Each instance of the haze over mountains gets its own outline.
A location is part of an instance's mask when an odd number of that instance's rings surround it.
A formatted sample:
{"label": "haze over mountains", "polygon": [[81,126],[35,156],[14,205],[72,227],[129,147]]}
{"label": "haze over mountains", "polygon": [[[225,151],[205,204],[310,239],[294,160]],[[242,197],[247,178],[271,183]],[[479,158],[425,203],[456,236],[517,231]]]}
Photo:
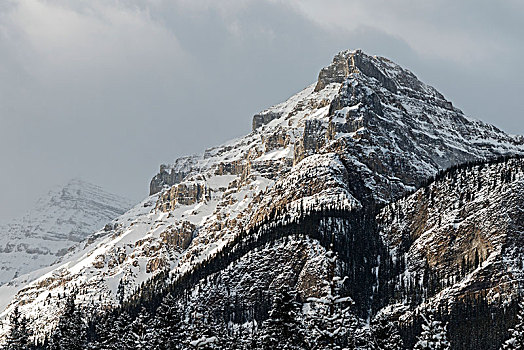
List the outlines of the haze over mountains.
{"label": "haze over mountains", "polygon": [[89,237],[92,233],[123,213],[132,206],[131,201],[109,193],[97,186],[79,179],[73,179],[63,186],[55,188],[46,195],[38,200],[34,207],[28,209],[27,213],[22,217],[0,226],[0,285],[5,283],[16,277],[50,265],[59,258],[67,253],[68,249]]}
{"label": "haze over mountains", "polygon": [[[350,50],[337,54],[330,65],[320,71],[317,81],[292,97],[255,115],[251,134],[162,166],[150,184],[150,196],[69,251],[48,272],[16,278],[10,285],[0,286],[0,294],[13,299],[2,314],[5,319],[17,306],[29,318],[39,340],[68,325],[62,316],[68,294],[87,318],[95,322],[86,340],[99,347],[107,343],[117,348],[171,343],[171,348],[325,348],[360,343],[367,348],[389,349],[375,324],[384,321],[398,337],[398,348],[413,348],[423,335],[421,324],[430,317],[451,325],[445,333],[453,349],[496,349],[509,335],[509,328],[516,323],[515,288],[522,281],[521,195],[524,191],[524,139],[467,117],[433,88],[418,80],[416,76],[388,59]],[[85,211],[92,216],[107,218],[119,210],[109,195],[95,196],[104,198]],[[74,230],[48,238],[73,241],[88,237]],[[290,325],[289,334],[302,334],[300,341],[277,331]],[[167,311],[177,313],[177,324],[166,322]],[[344,329],[326,335],[321,329]],[[283,316],[291,321],[277,327]],[[138,328],[148,337],[136,338]],[[334,300],[350,304],[342,309]],[[284,309],[288,314],[275,316]]]}

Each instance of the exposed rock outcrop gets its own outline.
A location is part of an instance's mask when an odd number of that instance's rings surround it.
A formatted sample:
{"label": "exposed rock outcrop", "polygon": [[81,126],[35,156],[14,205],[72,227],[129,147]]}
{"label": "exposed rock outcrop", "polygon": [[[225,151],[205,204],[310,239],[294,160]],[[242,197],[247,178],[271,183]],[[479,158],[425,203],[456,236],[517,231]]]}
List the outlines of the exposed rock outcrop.
{"label": "exposed rock outcrop", "polygon": [[281,117],[281,114],[273,112],[268,112],[264,113],[257,114],[253,117],[252,126],[252,130],[255,131],[260,127],[267,124],[273,120]]}

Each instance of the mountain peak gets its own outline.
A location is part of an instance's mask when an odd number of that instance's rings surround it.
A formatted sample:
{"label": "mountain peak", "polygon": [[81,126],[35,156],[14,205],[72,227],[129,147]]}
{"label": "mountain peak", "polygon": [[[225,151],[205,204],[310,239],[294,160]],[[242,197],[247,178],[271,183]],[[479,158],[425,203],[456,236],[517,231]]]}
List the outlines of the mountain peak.
{"label": "mountain peak", "polygon": [[[103,190],[102,188],[79,178],[73,178],[64,185],[56,187],[43,196],[20,218],[13,220],[0,228],[0,285],[8,281],[15,276],[48,266],[66,252],[71,246],[84,239],[101,227],[123,213],[132,206],[131,201]],[[26,264],[19,264],[19,259],[27,258]]]}
{"label": "mountain peak", "polygon": [[[390,93],[406,93],[408,94],[419,93],[417,97],[421,97],[420,93],[440,100],[445,100],[443,95],[433,88],[425,84],[421,81],[410,71],[404,68],[387,58],[373,55],[369,55],[359,49],[355,50],[348,50],[342,51],[335,55],[331,64],[320,71],[317,83],[315,87],[315,91],[319,91],[331,83],[342,83],[353,74],[358,80],[358,76],[365,77],[365,79],[372,79],[376,82],[378,82],[380,87],[387,89]],[[450,108],[451,103],[447,101]]]}
{"label": "mountain peak", "polygon": [[109,194],[110,193],[101,187],[102,186],[97,185],[79,177],[74,177],[69,180],[63,184],[57,186],[49,192],[55,192],[53,191],[60,192],[65,191],[73,193],[76,192],[77,195],[79,195],[85,191],[88,192],[96,192],[100,193]]}
{"label": "mountain peak", "polygon": [[75,178],[71,178],[64,186],[65,187],[100,187],[98,186],[93,184],[79,177],[73,177]]}

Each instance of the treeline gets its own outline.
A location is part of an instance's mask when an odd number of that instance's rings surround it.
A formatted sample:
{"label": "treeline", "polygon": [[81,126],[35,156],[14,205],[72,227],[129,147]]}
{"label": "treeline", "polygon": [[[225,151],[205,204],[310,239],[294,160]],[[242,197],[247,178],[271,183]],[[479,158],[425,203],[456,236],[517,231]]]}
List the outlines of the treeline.
{"label": "treeline", "polygon": [[[366,347],[370,349],[412,349],[428,331],[428,317],[416,317],[402,324],[375,316],[384,306],[396,303],[415,307],[457,281],[481,263],[483,258],[478,252],[473,260],[464,260],[453,276],[443,276],[432,270],[426,261],[422,273],[405,278],[406,261],[404,254],[413,243],[408,234],[402,237],[401,249],[394,255],[382,242],[376,220],[377,206],[370,204],[361,209],[347,210],[336,204],[331,207],[319,204],[316,211],[299,207],[298,215],[286,213],[284,209],[273,209],[262,222],[248,230],[242,231],[214,255],[196,263],[190,271],[175,277],[166,269],[135,290],[130,296],[124,297],[123,288],[119,287],[120,306],[93,314],[77,308],[74,290],[67,298],[63,313],[55,330],[37,343],[32,343],[27,320],[18,315],[12,319],[7,349],[78,349],[82,348],[105,349],[272,349],[278,342],[284,349],[329,349]],[[337,280],[333,272],[325,278],[325,294],[321,301],[304,300],[289,286],[258,291],[255,299],[248,302],[237,295],[226,293],[226,297],[215,292],[227,287],[220,277],[221,272],[253,251],[280,244],[288,240],[317,242],[336,257]],[[449,340],[452,349],[497,349],[508,336],[508,329],[516,323],[518,307],[512,304],[502,307],[488,303],[484,295],[477,295],[441,309],[430,311],[431,318]],[[522,155],[460,165],[440,173],[424,185],[458,174],[461,170],[489,164],[506,163],[513,159],[523,160]],[[319,332],[320,328],[337,329],[344,329],[340,336]],[[515,174],[509,169],[501,175],[500,181],[511,181]],[[365,328],[362,320],[372,320],[372,328]],[[304,313],[305,305],[310,313]]]}
{"label": "treeline", "polygon": [[[309,238],[317,241],[328,250],[332,250],[338,255],[342,271],[347,276],[346,287],[359,306],[359,314],[363,317],[367,317],[370,307],[370,296],[375,280],[373,269],[377,264],[376,258],[378,247],[381,243],[374,228],[374,215],[370,214],[363,210],[324,209],[298,218],[293,222],[282,224],[276,224],[272,214],[266,221],[259,224],[248,231],[242,231],[237,236],[214,255],[198,263],[188,272],[173,280],[168,271],[159,274],[147,282],[143,284],[130,296],[126,300],[120,308],[133,315],[143,307],[149,310],[155,309],[158,305],[158,299],[169,292],[177,297],[185,293],[199,282],[212,275],[221,271],[251,251],[287,237],[299,239]],[[275,217],[280,214],[274,213]]]}
{"label": "treeline", "polygon": [[[323,209],[319,211],[299,217],[296,222],[275,225],[273,214],[268,217],[268,221],[260,224],[249,231],[241,232],[238,236],[215,255],[199,263],[189,272],[173,280],[169,273],[165,271],[141,286],[127,299],[116,309],[98,314],[85,316],[89,319],[86,329],[86,343],[98,343],[105,336],[97,325],[115,322],[132,322],[146,313],[149,318],[154,318],[161,305],[166,299],[180,302],[182,308],[190,307],[190,295],[197,284],[203,282],[208,285],[214,285],[213,277],[249,252],[265,246],[274,244],[283,239],[314,240],[320,243],[327,250],[332,250],[339,258],[337,265],[345,279],[339,290],[346,295],[351,295],[354,301],[351,314],[356,318],[367,318],[373,302],[372,295],[376,279],[373,270],[377,264],[375,252],[380,241],[373,235],[374,216],[364,211],[350,211],[339,209]],[[233,320],[237,325],[242,323],[262,324],[270,318],[276,290],[262,291],[257,301],[248,308],[237,300],[228,300],[221,308],[219,317],[214,311],[208,310],[212,315],[204,318],[214,321],[208,324],[220,324],[224,327]],[[44,342],[44,348],[53,348],[49,340],[54,338],[52,333]],[[197,322],[188,316],[184,318],[191,323]],[[298,299],[298,303],[306,302]]]}
{"label": "treeline", "polygon": [[[507,164],[513,160],[519,161],[520,169],[519,169],[522,173],[524,170],[524,154],[512,154],[510,155],[504,155],[488,159],[483,159],[461,163],[440,171],[435,175],[421,182],[420,186],[416,190],[406,193],[402,198],[408,197],[418,190],[427,188],[434,183],[447,179],[452,179],[457,178],[457,175],[466,170],[472,170],[478,167],[481,171],[485,166],[489,166],[499,164]],[[511,169],[508,168],[508,172],[505,171],[500,174],[500,180],[506,183],[511,181],[512,177]]]}

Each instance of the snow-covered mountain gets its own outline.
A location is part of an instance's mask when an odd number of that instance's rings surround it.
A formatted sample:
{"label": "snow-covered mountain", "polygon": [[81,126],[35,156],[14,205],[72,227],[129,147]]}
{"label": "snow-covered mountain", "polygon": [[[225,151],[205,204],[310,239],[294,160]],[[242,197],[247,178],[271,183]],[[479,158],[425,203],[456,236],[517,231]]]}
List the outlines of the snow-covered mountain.
{"label": "snow-covered mountain", "polygon": [[69,249],[126,211],[132,206],[131,201],[109,193],[97,186],[78,179],[73,179],[66,184],[51,191],[45,196],[39,199],[35,205],[22,217],[0,227],[0,285],[10,281],[18,276],[49,266],[62,256],[66,254]]}
{"label": "snow-covered mountain", "polygon": [[486,293],[482,296],[489,302],[520,289],[519,285],[524,279],[522,260],[524,253],[524,219],[524,160],[520,158],[512,158],[486,164],[466,165],[451,171],[417,192],[385,207],[378,216],[382,237],[390,249],[391,255],[407,267],[401,276],[394,276],[394,279],[404,279],[400,284],[409,284],[409,278],[417,275],[422,277],[425,269],[429,269],[439,276],[439,282],[444,284],[440,293],[435,295],[433,303],[443,302],[448,303],[459,296]]}
{"label": "snow-covered mountain", "polygon": [[410,322],[426,309],[445,310],[444,316],[450,323],[448,335],[457,344],[452,348],[481,349],[499,348],[501,343],[508,338],[507,331],[515,325],[515,309],[511,304],[522,297],[522,283],[524,279],[524,201],[524,158],[518,157],[477,164],[465,164],[440,175],[436,180],[409,196],[384,207],[377,216],[379,233],[391,257],[382,267],[384,274],[382,280],[383,288],[391,291],[387,306],[382,312]]}
{"label": "snow-covered mountain", "polygon": [[[208,292],[197,280],[192,286],[194,302],[205,302],[208,308],[221,308],[232,294],[254,309],[261,292],[271,295],[279,285],[287,285],[305,300],[320,293],[330,259],[326,249],[338,249],[340,254],[355,254],[344,267],[351,266],[351,297],[358,303],[358,316],[370,318],[391,300],[376,282],[386,253],[399,250],[393,218],[389,219],[387,208],[380,217],[390,225],[378,234],[373,230],[363,231],[380,207],[400,199],[424,185],[440,171],[457,164],[494,158],[504,155],[524,154],[524,138],[506,134],[493,126],[468,118],[433,88],[418,80],[412,73],[383,57],[370,56],[358,50],[338,53],[330,65],[321,71],[316,82],[290,98],[254,116],[252,132],[246,136],[160,167],[160,172],[151,180],[149,197],[68,253],[53,268],[29,283],[23,275],[9,286],[0,287],[0,294],[12,300],[2,315],[7,316],[17,304],[22,311],[35,319],[32,324],[42,334],[56,324],[63,302],[61,295],[78,288],[77,302],[89,312],[118,306],[119,284],[123,285],[125,298],[132,297],[141,284],[168,285],[190,272],[204,274],[204,268],[220,257],[223,268],[212,271],[217,282],[212,295],[194,297],[198,291]],[[327,244],[325,233],[330,231],[332,244],[340,238],[345,243],[338,248]],[[418,233],[411,238],[423,246],[435,243],[431,240],[417,241]],[[406,275],[418,268],[415,263],[409,263]],[[422,246],[413,256],[420,257],[427,252]],[[332,217],[319,219],[318,212],[331,213]],[[481,246],[486,259],[493,251]],[[300,225],[293,231],[282,229],[292,224]],[[228,251],[239,255],[238,259],[229,258]],[[379,249],[380,241],[386,241],[384,251]],[[451,210],[453,203],[446,203],[445,210]],[[402,249],[412,249],[409,240]],[[293,239],[281,241],[293,232]],[[383,278],[401,278],[392,274]]]}

